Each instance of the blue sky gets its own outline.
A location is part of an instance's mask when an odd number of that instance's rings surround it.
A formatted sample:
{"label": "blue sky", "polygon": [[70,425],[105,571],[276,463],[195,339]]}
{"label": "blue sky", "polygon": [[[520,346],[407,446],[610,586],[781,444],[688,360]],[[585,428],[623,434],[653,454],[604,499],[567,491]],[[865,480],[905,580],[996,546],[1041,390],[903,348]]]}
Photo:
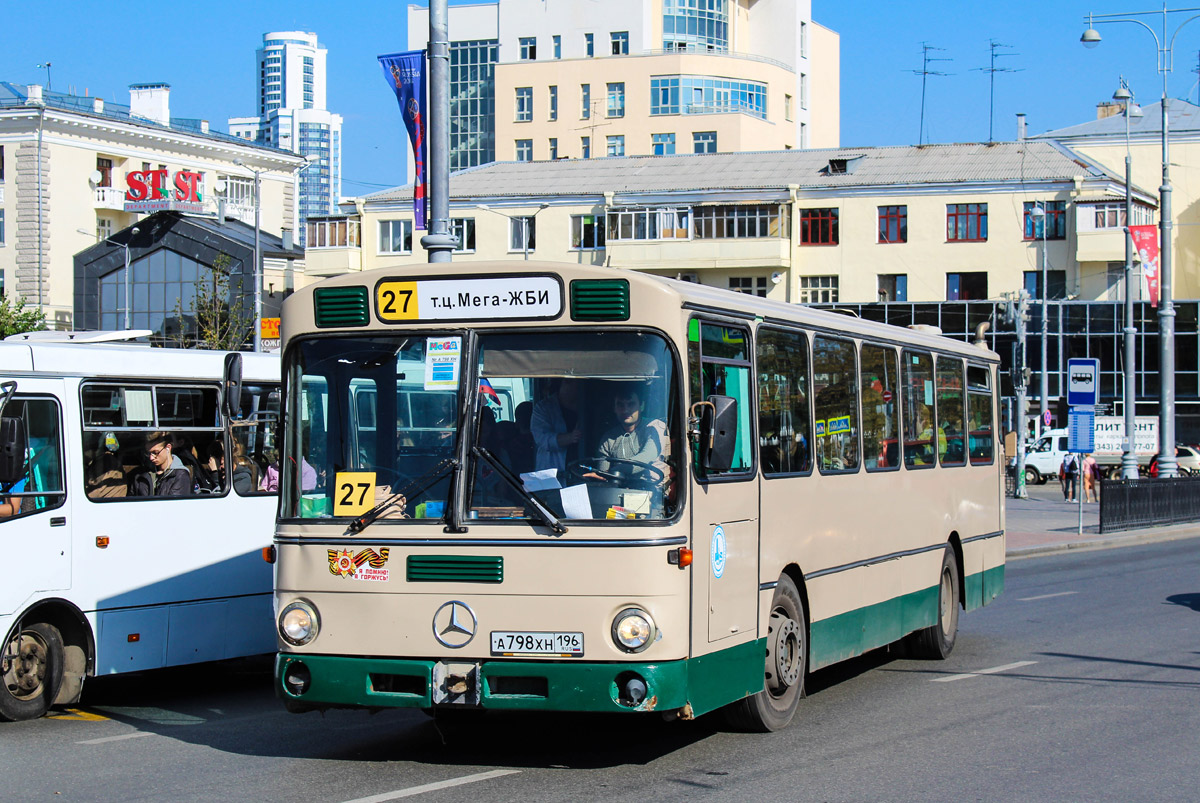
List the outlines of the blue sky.
{"label": "blue sky", "polygon": [[[406,3],[369,0],[337,3],[211,0],[127,6],[118,11],[111,2],[46,0],[23,5],[24,24],[5,31],[0,49],[0,80],[45,84],[46,72],[35,65],[50,61],[53,87],[127,103],[130,83],[164,81],[172,85],[172,115],[208,119],[218,130],[226,130],[226,118],[255,113],[254,52],[268,30],[313,30],[328,50],[329,107],[344,117],[343,194],[356,196],[403,182],[406,145],[398,108],[377,64],[376,55],[404,49]],[[997,139],[1013,138],[1016,112],[1026,112],[1031,134],[1093,120],[1096,102],[1109,99],[1123,73],[1141,102],[1157,102],[1163,85],[1155,67],[1155,42],[1145,30],[1130,24],[1101,26],[1104,43],[1090,51],[1078,44],[1085,14],[1153,10],[1153,3],[1092,4],[1070,0],[1012,0],[990,3],[944,2],[906,3],[878,0],[813,0],[813,18],[841,35],[841,143],[846,146],[914,144],[919,137],[920,76],[922,41],[943,49],[932,55],[952,60],[930,66],[950,75],[929,77],[926,101],[926,139],[931,142],[984,141],[988,136],[988,85],[989,39],[1011,46],[996,65],[1021,71],[996,74],[994,131]],[[1200,22],[1189,24],[1176,40],[1176,66],[1169,80],[1170,96],[1196,98],[1196,67],[1200,52]]]}

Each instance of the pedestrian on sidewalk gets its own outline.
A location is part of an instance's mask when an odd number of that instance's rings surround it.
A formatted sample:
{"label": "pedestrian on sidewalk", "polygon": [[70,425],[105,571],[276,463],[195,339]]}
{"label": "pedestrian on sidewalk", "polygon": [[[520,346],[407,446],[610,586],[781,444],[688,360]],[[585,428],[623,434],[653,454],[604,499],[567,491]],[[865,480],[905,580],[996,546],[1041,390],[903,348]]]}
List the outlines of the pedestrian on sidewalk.
{"label": "pedestrian on sidewalk", "polygon": [[1065,501],[1074,502],[1077,489],[1077,482],[1079,465],[1077,455],[1073,453],[1067,453],[1064,457],[1060,469],[1060,480]]}
{"label": "pedestrian on sidewalk", "polygon": [[1092,454],[1086,454],[1082,462],[1082,471],[1084,486],[1085,501],[1089,503],[1095,502],[1099,502],[1100,484],[1100,469],[1098,464]]}

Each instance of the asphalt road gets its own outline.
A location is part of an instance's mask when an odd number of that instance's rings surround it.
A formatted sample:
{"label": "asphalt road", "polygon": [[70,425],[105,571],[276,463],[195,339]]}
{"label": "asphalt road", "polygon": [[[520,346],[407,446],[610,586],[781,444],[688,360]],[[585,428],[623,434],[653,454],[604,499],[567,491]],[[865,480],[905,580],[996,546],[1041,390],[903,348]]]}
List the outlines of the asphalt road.
{"label": "asphalt road", "polygon": [[1193,800],[1200,785],[1200,539],[1032,558],[1009,563],[1006,593],[996,604],[964,616],[955,653],[945,662],[912,661],[881,651],[810,677],[810,692],[795,723],[784,732],[762,736],[724,732],[715,718],[669,723],[650,718],[492,715],[477,723],[432,721],[418,712],[286,714],[270,694],[269,663],[259,660],[89,681],[83,706],[44,720],[0,725],[0,785],[5,800],[120,801],[166,800],[373,801],[414,798],[422,801],[629,800],[961,801],[1030,800]]}

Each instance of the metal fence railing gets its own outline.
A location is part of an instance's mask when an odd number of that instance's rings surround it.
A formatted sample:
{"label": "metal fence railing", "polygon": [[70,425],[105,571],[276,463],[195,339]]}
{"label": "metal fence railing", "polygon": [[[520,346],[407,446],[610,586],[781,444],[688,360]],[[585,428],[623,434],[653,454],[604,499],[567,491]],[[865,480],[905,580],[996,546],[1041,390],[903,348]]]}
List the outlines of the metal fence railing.
{"label": "metal fence railing", "polygon": [[1102,480],[1100,499],[1100,533],[1107,533],[1139,528],[1200,521],[1200,478],[1195,477],[1119,480]]}

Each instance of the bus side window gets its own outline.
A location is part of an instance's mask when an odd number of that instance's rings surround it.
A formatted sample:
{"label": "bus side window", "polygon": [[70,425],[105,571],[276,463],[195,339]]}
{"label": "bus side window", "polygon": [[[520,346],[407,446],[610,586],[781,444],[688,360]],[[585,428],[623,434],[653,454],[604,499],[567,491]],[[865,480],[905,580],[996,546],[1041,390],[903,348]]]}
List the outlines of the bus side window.
{"label": "bus side window", "polygon": [[0,485],[0,521],[21,516],[26,516],[62,506],[65,501],[62,467],[61,415],[56,400],[48,398],[28,398],[15,397],[4,409],[5,417],[19,418],[25,429],[27,444],[23,474],[16,482]]}
{"label": "bus side window", "polygon": [[737,426],[733,460],[728,472],[707,472],[709,476],[717,474],[741,474],[753,468],[753,459],[751,415],[754,404],[751,389],[748,331],[740,328],[704,322],[700,322],[700,397],[692,401],[703,401],[714,395],[731,397],[736,401]]}
{"label": "bus side window", "polygon": [[760,328],[756,346],[756,359],[758,379],[759,452],[763,475],[805,473],[811,470],[812,443],[809,410],[809,361],[807,337],[801,332]]}
{"label": "bus side window", "polygon": [[972,465],[984,465],[992,463],[994,452],[994,434],[990,371],[987,367],[968,365],[967,374],[968,384],[968,409],[967,413],[969,448],[969,460]]}
{"label": "bus side window", "polygon": [[899,388],[896,352],[893,348],[864,343],[861,348],[861,386],[863,423],[864,461],[868,471],[899,468]]}
{"label": "bus side window", "polygon": [[964,390],[963,363],[961,358],[938,356],[936,362],[938,396],[937,401],[938,423],[937,431],[939,464],[946,466],[960,466],[966,463],[964,436]]}
{"label": "bus side window", "polygon": [[817,463],[822,473],[857,471],[859,464],[858,441],[858,375],[854,342],[817,335],[813,343],[814,416],[816,420]]}
{"label": "bus side window", "polygon": [[907,467],[932,467],[935,463],[934,450],[935,446],[934,427],[934,364],[931,354],[905,351],[903,355],[903,396],[904,462]]}

